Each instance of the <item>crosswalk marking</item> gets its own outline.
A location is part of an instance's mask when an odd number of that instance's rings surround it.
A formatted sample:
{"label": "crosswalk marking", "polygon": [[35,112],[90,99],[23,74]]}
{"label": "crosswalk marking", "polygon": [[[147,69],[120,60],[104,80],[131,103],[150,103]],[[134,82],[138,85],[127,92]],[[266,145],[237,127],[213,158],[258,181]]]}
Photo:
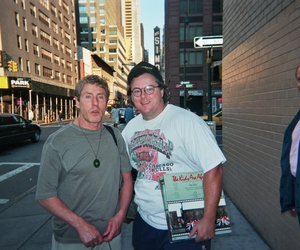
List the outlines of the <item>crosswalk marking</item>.
{"label": "crosswalk marking", "polygon": [[1,162],[0,164],[0,168],[3,165],[21,165],[20,167],[16,168],[16,169],[9,172],[0,176],[0,182],[4,181],[5,180],[22,172],[34,166],[40,165],[40,163],[27,163],[5,162]]}

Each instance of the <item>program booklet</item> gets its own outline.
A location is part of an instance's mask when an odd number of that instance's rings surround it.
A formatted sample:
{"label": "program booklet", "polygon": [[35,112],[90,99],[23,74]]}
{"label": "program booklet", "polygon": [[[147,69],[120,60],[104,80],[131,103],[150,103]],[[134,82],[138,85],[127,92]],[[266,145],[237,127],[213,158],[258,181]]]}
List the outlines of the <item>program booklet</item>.
{"label": "program booklet", "polygon": [[[188,237],[189,233],[196,223],[203,217],[204,209],[203,174],[202,172],[185,172],[183,173],[173,173],[164,175],[159,178],[167,222],[170,242],[192,239]],[[228,216],[224,194],[222,190],[219,204],[216,212],[215,231],[216,235],[228,233],[231,233],[230,221]],[[195,234],[192,238],[196,238]]]}

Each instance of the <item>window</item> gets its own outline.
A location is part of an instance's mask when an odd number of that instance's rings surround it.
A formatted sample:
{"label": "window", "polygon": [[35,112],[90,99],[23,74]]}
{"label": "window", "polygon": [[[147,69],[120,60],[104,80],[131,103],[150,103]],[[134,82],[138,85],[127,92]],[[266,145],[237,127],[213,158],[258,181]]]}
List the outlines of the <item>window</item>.
{"label": "window", "polygon": [[23,71],[24,70],[23,67],[23,60],[20,56],[18,59],[18,65],[19,71]]}
{"label": "window", "polygon": [[64,35],[66,40],[70,43],[71,43],[71,38],[70,33],[69,35],[66,31]]}
{"label": "window", "polygon": [[[203,64],[203,55],[202,51],[188,51],[190,52],[186,52],[186,57],[187,65],[198,65]],[[184,65],[184,52],[180,52],[180,65]]]}
{"label": "window", "polygon": [[33,44],[33,49],[34,55],[39,56],[39,48],[37,44]]}
{"label": "window", "polygon": [[25,51],[28,52],[29,52],[29,44],[27,39],[24,40]]}
{"label": "window", "polygon": [[[202,36],[203,34],[203,27],[201,26],[186,26],[186,39],[188,40],[192,40],[195,38],[193,37]],[[184,26],[181,26],[180,29],[180,41],[184,41]]]}
{"label": "window", "polygon": [[100,18],[100,25],[105,25],[105,19],[104,18]]}
{"label": "window", "polygon": [[71,62],[67,61],[66,64],[66,68],[71,71],[72,70],[72,66]]}
{"label": "window", "polygon": [[222,25],[213,25],[212,28],[212,35],[222,35],[223,34],[222,29]]}
{"label": "window", "polygon": [[28,60],[26,60],[26,70],[29,74],[30,72],[30,61]]}
{"label": "window", "polygon": [[109,33],[110,36],[114,36],[117,35],[117,30],[110,30]]}
{"label": "window", "polygon": [[32,24],[32,34],[36,37],[38,37],[37,28],[38,27],[34,24]]}
{"label": "window", "polygon": [[51,44],[51,39],[50,35],[45,32],[42,30],[40,32],[40,36],[41,40],[47,43],[47,44]]}
{"label": "window", "polygon": [[72,84],[72,77],[68,75],[67,76],[67,82],[68,84]]}
{"label": "window", "polygon": [[65,10],[69,15],[69,6],[68,5],[64,0],[62,5],[63,5],[64,12]]}
{"label": "window", "polygon": [[95,23],[96,21],[96,20],[95,16],[91,16],[90,19],[90,23]]}
{"label": "window", "polygon": [[19,35],[17,35],[17,47],[20,49],[22,49],[21,42],[21,36]]}
{"label": "window", "polygon": [[52,53],[51,52],[46,50],[42,48],[41,50],[42,58],[47,60],[48,61],[52,62]]}
{"label": "window", "polygon": [[25,9],[25,0],[21,0],[21,5],[22,9],[26,10]]}
{"label": "window", "polygon": [[59,20],[62,21],[62,14],[59,10],[58,14]]}
{"label": "window", "polygon": [[59,71],[55,71],[55,77],[54,75],[55,79],[56,80],[60,80],[60,72]]}
{"label": "window", "polygon": [[61,61],[61,65],[64,69],[65,67],[65,59],[62,58]]}
{"label": "window", "polygon": [[52,76],[52,69],[45,67],[43,67],[43,76],[46,77],[51,78]]}
{"label": "window", "polygon": [[48,9],[48,0],[39,0],[40,4],[46,8]]}
{"label": "window", "polygon": [[90,6],[90,13],[95,13],[95,6]]}
{"label": "window", "polygon": [[71,49],[67,47],[66,48],[66,53],[70,58],[72,56],[71,51]]}
{"label": "window", "polygon": [[50,6],[51,10],[51,12],[56,18],[57,14],[57,10],[55,6],[51,4],[51,8]]}
{"label": "window", "polygon": [[53,47],[57,49],[58,51],[59,49],[59,44],[58,39],[57,41],[54,37],[53,40]]}
{"label": "window", "polygon": [[40,75],[40,65],[39,64],[35,64],[35,73],[36,75]]}
{"label": "window", "polygon": [[70,22],[65,16],[64,18],[64,24],[69,30],[70,28]]}
{"label": "window", "polygon": [[190,14],[202,14],[203,12],[203,0],[180,0],[180,4],[179,2],[180,8],[180,13],[181,15]]}
{"label": "window", "polygon": [[50,27],[50,18],[42,12],[39,12],[39,19],[41,22],[42,23],[48,27]]}
{"label": "window", "polygon": [[53,20],[52,22],[52,27],[53,33],[54,31],[57,35],[58,33],[58,27],[57,22],[56,24]]}
{"label": "window", "polygon": [[88,22],[88,17],[84,17],[80,16],[79,21],[81,24],[85,24],[83,23],[87,24]]}
{"label": "window", "polygon": [[15,18],[16,26],[20,27],[18,26],[20,26],[19,23],[19,15],[16,11],[15,14]]}
{"label": "window", "polygon": [[101,15],[105,15],[105,11],[104,8],[100,8],[99,12],[100,14]]}
{"label": "window", "polygon": [[30,14],[34,17],[36,17],[36,9],[35,4],[34,6],[31,2],[30,4]]}
{"label": "window", "polygon": [[27,22],[26,18],[23,18],[23,26],[25,31],[27,31]]}
{"label": "window", "polygon": [[79,8],[79,13],[87,13],[87,9],[85,5],[80,5]]}
{"label": "window", "polygon": [[60,62],[59,56],[55,55],[54,55],[53,59],[54,57],[54,63],[59,66],[59,62]]}
{"label": "window", "polygon": [[213,13],[222,13],[223,11],[223,0],[213,0]]}

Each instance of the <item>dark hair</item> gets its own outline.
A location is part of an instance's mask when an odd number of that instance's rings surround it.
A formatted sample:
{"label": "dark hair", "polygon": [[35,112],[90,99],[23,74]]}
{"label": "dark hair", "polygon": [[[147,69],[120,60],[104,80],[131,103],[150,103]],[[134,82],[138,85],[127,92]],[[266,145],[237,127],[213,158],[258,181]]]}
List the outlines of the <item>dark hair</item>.
{"label": "dark hair", "polygon": [[110,93],[107,82],[99,76],[97,75],[88,75],[80,80],[77,84],[75,90],[75,96],[77,97],[78,101],[80,101],[80,97],[82,90],[86,84],[95,84],[100,87],[104,89],[106,94],[106,98],[107,102],[110,94]]}

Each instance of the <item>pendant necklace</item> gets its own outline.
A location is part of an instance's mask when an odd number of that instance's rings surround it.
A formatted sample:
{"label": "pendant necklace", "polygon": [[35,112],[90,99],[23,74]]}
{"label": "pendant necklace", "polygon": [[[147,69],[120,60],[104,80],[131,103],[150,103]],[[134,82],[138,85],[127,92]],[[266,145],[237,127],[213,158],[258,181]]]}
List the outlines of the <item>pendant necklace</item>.
{"label": "pendant necklace", "polygon": [[101,128],[100,130],[100,134],[99,141],[98,145],[97,154],[95,152],[90,142],[84,132],[81,126],[80,125],[79,121],[78,123],[80,128],[82,132],[90,146],[95,156],[95,161],[94,159],[93,164],[95,168],[99,168],[100,166],[100,161],[97,156],[98,156],[100,144],[101,134]]}

